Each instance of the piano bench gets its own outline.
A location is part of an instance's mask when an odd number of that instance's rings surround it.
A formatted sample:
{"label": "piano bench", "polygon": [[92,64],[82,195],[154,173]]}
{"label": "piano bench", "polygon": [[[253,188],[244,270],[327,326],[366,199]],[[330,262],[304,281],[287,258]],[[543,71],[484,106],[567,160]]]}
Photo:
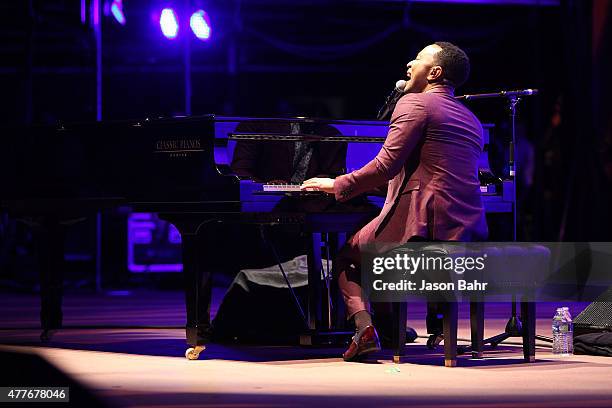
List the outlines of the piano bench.
{"label": "piano bench", "polygon": [[[514,313],[506,328],[506,332],[494,337],[489,341],[493,347],[508,337],[522,337],[523,343],[522,348],[525,362],[535,362],[536,314],[535,292],[537,285],[548,271],[550,260],[550,250],[544,246],[533,244],[516,244],[490,245],[486,244],[487,262],[494,264],[495,284],[498,288],[503,288],[504,300],[511,296],[513,304],[518,296],[520,303],[520,314],[523,326],[519,329],[510,323],[516,322]],[[439,301],[443,323],[442,338],[430,337],[427,347],[434,348],[443,338],[444,344],[444,363],[446,367],[455,367],[457,363],[458,301]],[[483,358],[484,340],[484,324],[485,294],[469,296],[470,310],[471,348],[464,346],[459,349],[459,353],[470,350],[474,359]],[[407,302],[395,302],[393,306],[394,331],[393,336],[393,361],[399,363],[405,351],[406,316]],[[525,283],[520,277],[529,276],[531,288],[525,292]],[[471,276],[466,272],[462,277],[469,281]],[[517,267],[521,267],[521,274],[516,273]],[[442,248],[451,256],[447,248]]]}

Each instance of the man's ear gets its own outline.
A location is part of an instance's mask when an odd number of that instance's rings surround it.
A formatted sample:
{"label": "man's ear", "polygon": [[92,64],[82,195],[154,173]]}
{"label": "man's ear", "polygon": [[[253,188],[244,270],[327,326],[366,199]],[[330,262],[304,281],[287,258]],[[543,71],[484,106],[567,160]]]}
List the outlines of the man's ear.
{"label": "man's ear", "polygon": [[437,65],[432,67],[429,74],[427,78],[429,82],[437,82],[441,80],[443,75],[443,68]]}

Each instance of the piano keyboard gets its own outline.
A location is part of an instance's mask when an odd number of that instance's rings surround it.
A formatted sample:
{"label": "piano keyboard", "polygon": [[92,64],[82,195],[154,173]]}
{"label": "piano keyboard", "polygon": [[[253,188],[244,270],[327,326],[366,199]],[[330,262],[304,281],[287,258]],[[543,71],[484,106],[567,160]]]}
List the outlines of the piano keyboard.
{"label": "piano keyboard", "polygon": [[300,192],[300,184],[264,184],[263,187],[263,191],[266,192]]}
{"label": "piano keyboard", "polygon": [[[300,184],[263,184],[263,192],[301,192]],[[493,184],[489,184],[487,185],[481,185],[480,188],[481,193],[488,194],[496,194],[496,186]]]}

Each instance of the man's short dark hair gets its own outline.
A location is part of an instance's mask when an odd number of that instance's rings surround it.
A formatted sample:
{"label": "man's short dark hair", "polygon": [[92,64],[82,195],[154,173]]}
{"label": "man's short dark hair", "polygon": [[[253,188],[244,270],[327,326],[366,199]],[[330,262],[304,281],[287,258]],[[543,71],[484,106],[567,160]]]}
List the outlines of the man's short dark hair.
{"label": "man's short dark hair", "polygon": [[465,83],[470,73],[470,64],[469,59],[465,52],[455,45],[449,42],[434,42],[442,49],[435,55],[437,64],[443,68],[443,78],[450,82],[455,87],[459,87]]}

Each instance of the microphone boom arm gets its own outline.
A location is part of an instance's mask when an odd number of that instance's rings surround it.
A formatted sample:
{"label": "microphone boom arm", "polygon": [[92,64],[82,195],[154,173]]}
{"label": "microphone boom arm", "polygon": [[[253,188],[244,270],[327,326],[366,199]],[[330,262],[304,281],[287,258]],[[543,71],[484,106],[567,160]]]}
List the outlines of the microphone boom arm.
{"label": "microphone boom arm", "polygon": [[520,90],[502,91],[494,93],[488,93],[467,95],[457,96],[456,99],[471,100],[479,99],[496,98],[515,98],[523,96],[529,96],[538,94],[538,89],[523,89],[525,90]]}

